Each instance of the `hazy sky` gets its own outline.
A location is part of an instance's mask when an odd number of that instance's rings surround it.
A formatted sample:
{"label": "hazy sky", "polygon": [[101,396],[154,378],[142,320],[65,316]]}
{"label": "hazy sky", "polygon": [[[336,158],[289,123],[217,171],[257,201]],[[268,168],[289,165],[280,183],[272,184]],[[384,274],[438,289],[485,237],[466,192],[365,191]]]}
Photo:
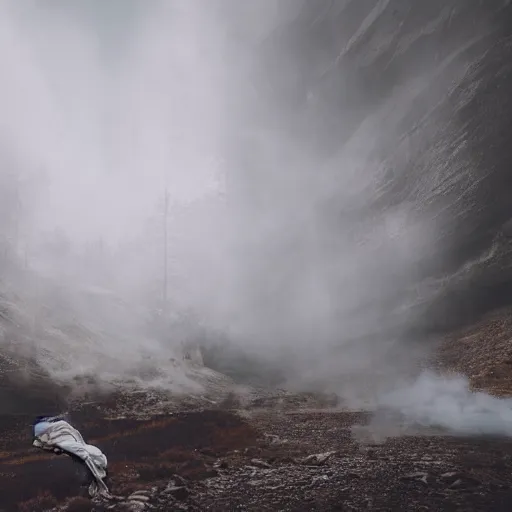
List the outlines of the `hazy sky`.
{"label": "hazy sky", "polygon": [[[4,70],[3,99],[8,118],[4,120],[7,137],[15,142],[11,147],[26,172],[43,168],[49,177],[48,188],[39,195],[47,200],[37,214],[38,222],[45,227],[61,225],[78,239],[104,235],[118,238],[151,213],[167,185],[173,200],[185,202],[200,197],[217,184],[211,167],[219,147],[217,138],[218,103],[211,101],[218,72],[211,73],[209,54],[201,45],[201,19],[190,14],[191,7],[181,2],[181,13],[173,8],[180,2],[145,2],[133,0],[83,1],[47,0],[43,1],[8,2],[2,3],[3,48],[0,52],[0,63]],[[195,28],[186,25],[195,20]]]}

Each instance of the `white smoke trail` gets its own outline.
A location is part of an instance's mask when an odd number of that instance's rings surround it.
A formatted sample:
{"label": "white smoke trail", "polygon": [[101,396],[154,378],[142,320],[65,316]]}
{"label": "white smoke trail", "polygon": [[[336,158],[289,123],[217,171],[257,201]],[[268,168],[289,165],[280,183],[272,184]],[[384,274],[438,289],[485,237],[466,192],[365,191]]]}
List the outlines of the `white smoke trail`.
{"label": "white smoke trail", "polygon": [[364,429],[356,429],[357,435],[364,431],[383,440],[388,436],[394,436],[406,433],[412,433],[417,427],[431,429],[447,434],[465,436],[512,436],[512,400],[495,397],[484,392],[471,390],[468,379],[462,376],[444,376],[427,371],[421,374],[416,380],[380,396],[378,401],[376,415],[368,427]]}

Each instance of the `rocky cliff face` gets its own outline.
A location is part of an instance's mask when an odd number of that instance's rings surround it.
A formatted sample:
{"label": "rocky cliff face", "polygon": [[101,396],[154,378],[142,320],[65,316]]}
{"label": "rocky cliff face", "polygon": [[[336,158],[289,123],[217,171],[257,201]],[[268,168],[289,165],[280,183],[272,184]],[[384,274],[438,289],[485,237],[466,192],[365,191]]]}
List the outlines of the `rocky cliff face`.
{"label": "rocky cliff face", "polygon": [[[329,246],[333,262],[358,244],[381,219],[386,226],[386,240],[370,250],[352,249],[360,264],[337,285],[356,289],[357,308],[377,312],[371,319],[365,318],[365,328],[349,328],[356,337],[367,335],[369,324],[394,331],[421,334],[444,331],[472,321],[477,315],[508,302],[512,293],[510,262],[512,153],[509,147],[512,130],[512,5],[507,1],[450,0],[423,2],[400,0],[342,0],[296,3],[297,10],[262,45],[253,79],[259,97],[265,97],[255,117],[261,131],[273,131],[293,142],[303,160],[309,158],[310,184],[328,177],[330,190],[323,196],[321,222],[330,222],[329,236],[320,241],[323,255]],[[259,189],[266,202],[254,206],[252,212],[282,212],[282,189],[251,181],[251,195]],[[308,263],[287,257],[287,268],[295,266],[298,275]],[[285,150],[273,148],[279,162],[291,161]],[[264,145],[253,141],[247,144],[256,155]],[[357,160],[359,168],[346,171],[348,159]],[[290,188],[298,181],[292,170],[287,176]],[[278,254],[289,240],[274,243]],[[277,263],[273,252],[272,261],[264,270]],[[294,247],[300,250],[300,233]],[[269,256],[261,253],[260,262]]]}

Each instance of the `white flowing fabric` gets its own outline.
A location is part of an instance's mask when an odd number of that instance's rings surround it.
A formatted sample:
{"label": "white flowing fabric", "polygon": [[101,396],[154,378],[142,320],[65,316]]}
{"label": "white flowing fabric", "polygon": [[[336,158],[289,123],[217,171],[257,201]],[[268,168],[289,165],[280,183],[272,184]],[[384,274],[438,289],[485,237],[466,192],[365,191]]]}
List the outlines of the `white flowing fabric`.
{"label": "white flowing fabric", "polygon": [[89,487],[89,493],[92,497],[98,494],[108,497],[110,496],[109,490],[103,480],[106,476],[107,460],[106,456],[95,446],[87,444],[78,430],[77,430],[64,420],[54,422],[44,423],[44,432],[37,436],[33,443],[33,445],[39,448],[57,453],[61,450],[75,455],[83,461],[94,476],[94,480]]}

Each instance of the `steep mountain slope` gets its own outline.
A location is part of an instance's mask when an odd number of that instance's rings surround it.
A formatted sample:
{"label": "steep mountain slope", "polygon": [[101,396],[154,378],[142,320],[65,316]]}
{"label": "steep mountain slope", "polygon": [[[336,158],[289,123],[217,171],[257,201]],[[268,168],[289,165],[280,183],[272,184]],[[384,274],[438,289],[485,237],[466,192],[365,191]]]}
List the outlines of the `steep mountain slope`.
{"label": "steep mountain slope", "polygon": [[[510,300],[510,194],[511,188],[509,135],[512,129],[510,89],[512,82],[511,35],[512,7],[508,1],[455,0],[414,3],[403,0],[347,0],[298,3],[294,17],[274,31],[263,43],[251,79],[254,89],[254,118],[262,133],[271,133],[284,144],[272,148],[277,163],[267,172],[278,173],[288,189],[268,184],[274,181],[256,178],[257,162],[247,169],[247,179],[238,178],[248,220],[264,215],[279,218],[289,195],[305,181],[313,199],[325,180],[326,189],[317,221],[328,234],[316,236],[323,252],[335,260],[361,239],[373,237],[371,229],[387,231],[384,242],[375,241],[375,247],[357,252],[360,263],[339,285],[359,292],[351,298],[361,310],[382,312],[380,316],[366,318],[366,329],[354,326],[354,336],[366,336],[376,323],[380,333],[406,330],[405,336],[439,333],[474,320],[476,316]],[[258,252],[262,283],[269,268],[280,269],[278,254],[287,254],[286,268],[292,278],[283,277],[285,293],[293,294],[293,282],[308,263],[290,256],[285,244],[299,248],[304,232],[275,241],[275,250]],[[267,149],[257,136],[248,132],[243,143],[254,160]],[[350,330],[351,315],[342,316],[344,332]],[[298,195],[307,221],[306,194]],[[298,154],[291,160],[289,146]],[[385,261],[386,272],[380,272]]]}

